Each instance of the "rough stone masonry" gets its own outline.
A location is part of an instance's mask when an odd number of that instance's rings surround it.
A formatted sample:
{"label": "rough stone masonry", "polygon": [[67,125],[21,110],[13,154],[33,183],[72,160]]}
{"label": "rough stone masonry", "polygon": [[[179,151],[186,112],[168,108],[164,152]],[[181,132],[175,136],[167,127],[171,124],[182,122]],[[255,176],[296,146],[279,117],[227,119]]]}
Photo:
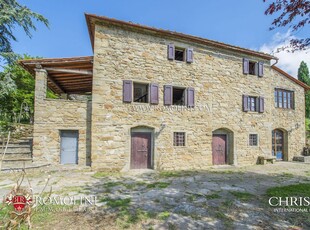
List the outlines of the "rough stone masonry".
{"label": "rough stone masonry", "polygon": [[[272,143],[272,131],[277,128],[284,131],[284,160],[292,160],[293,156],[300,155],[305,143],[305,123],[304,88],[272,68],[270,61],[258,56],[211,46],[164,34],[159,35],[147,30],[125,25],[114,24],[104,21],[95,24],[94,35],[94,51],[92,101],[84,101],[54,100],[45,98],[47,73],[41,70],[36,71],[36,94],[33,156],[35,161],[47,161],[58,165],[60,156],[60,142],[59,131],[63,129],[79,130],[78,157],[78,164],[85,165],[88,160],[93,168],[115,171],[130,169],[131,155],[131,132],[145,130],[152,133],[152,169],[159,170],[201,169],[212,165],[212,134],[222,133],[228,135],[228,164],[237,165],[255,164],[259,155],[271,155]],[[131,102],[133,103],[123,103],[123,80],[148,84],[155,83],[159,86],[158,97],[158,104]],[[169,110],[164,104],[164,85],[195,88],[195,108],[178,109],[180,106],[171,106]],[[274,88],[286,89],[294,92],[294,109],[276,108],[274,104]],[[194,53],[192,63],[167,59],[167,47],[170,43],[177,47],[192,48]],[[264,112],[243,112],[243,95],[250,95],[256,97],[264,97]],[[243,58],[264,63],[264,76],[260,77],[243,73]],[[173,132],[185,132],[185,146],[173,146]],[[249,146],[249,134],[258,134],[258,146]]]}

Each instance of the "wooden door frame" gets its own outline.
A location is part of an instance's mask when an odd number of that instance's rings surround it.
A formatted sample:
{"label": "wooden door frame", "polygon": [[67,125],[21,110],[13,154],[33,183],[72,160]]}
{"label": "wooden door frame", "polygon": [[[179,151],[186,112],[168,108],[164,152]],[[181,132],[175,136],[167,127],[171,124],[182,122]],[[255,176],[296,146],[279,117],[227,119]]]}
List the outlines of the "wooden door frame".
{"label": "wooden door frame", "polygon": [[275,131],[280,131],[282,134],[282,159],[278,159],[276,160],[280,160],[284,161],[286,157],[285,141],[287,141],[285,137],[285,132],[283,130],[279,129],[274,129],[273,128],[272,133],[274,133],[274,137],[272,137],[272,143],[274,140],[275,145],[272,147],[272,151],[273,149],[275,156],[274,154],[275,158],[277,156],[277,152],[276,149],[277,151],[276,135],[277,132]]}
{"label": "wooden door frame", "polygon": [[225,136],[225,164],[223,165],[228,165],[228,135],[226,134],[212,134],[212,164],[215,165],[214,163],[213,150],[213,137],[218,136]]}
{"label": "wooden door frame", "polygon": [[130,169],[132,169],[132,160],[133,162],[132,156],[133,158],[132,149],[132,138],[134,134],[146,134],[150,135],[150,150],[148,154],[147,165],[146,169],[153,169],[153,164],[154,160],[153,158],[154,140],[154,136],[152,131],[150,130],[138,130],[138,128],[135,132],[134,128],[131,132],[130,137]]}

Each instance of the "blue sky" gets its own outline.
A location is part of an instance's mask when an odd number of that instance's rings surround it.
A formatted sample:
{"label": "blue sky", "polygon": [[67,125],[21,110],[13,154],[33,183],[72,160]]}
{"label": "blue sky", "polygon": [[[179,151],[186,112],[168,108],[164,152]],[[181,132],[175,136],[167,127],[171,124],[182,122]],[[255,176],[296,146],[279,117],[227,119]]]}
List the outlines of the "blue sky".
{"label": "blue sky", "polygon": [[[92,51],[85,19],[84,13],[90,13],[155,27],[184,33],[198,36],[246,48],[271,52],[273,48],[284,43],[286,39],[293,35],[288,32],[288,28],[275,31],[269,31],[268,29],[272,21],[273,17],[264,15],[264,12],[268,5],[261,0],[241,0],[237,1],[221,0],[212,1],[198,0],[187,1],[183,0],[158,0],[154,1],[146,0],[46,0],[19,0],[20,3],[27,6],[34,11],[44,15],[50,22],[50,28],[48,29],[41,24],[37,24],[38,31],[34,32],[32,39],[27,38],[25,34],[19,29],[16,29],[16,35],[19,41],[13,44],[14,51],[21,54],[26,53],[33,56],[39,56],[48,58],[57,57],[64,57],[92,55]],[[282,54],[281,58],[286,59],[286,63],[280,64],[282,68],[294,75],[294,70],[300,62],[299,59],[309,59],[310,53],[301,53],[296,59],[296,54],[291,58],[289,54]],[[305,28],[295,36],[304,36],[310,34],[309,28]],[[291,59],[295,60],[295,64],[290,66],[286,64],[291,64]],[[310,64],[310,60],[306,60]]]}

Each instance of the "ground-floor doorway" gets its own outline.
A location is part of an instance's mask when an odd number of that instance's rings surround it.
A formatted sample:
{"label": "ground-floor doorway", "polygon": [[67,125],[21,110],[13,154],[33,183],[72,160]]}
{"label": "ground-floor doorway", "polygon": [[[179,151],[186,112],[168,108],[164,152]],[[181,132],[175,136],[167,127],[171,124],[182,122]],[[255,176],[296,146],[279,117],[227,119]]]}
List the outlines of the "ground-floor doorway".
{"label": "ground-floor doorway", "polygon": [[60,146],[61,147],[60,154],[60,163],[63,164],[78,164],[78,138],[79,134],[78,131],[72,130],[63,130],[61,131],[60,132],[61,143]]}
{"label": "ground-floor doorway", "polygon": [[148,169],[152,168],[152,149],[153,147],[152,132],[138,132],[132,131],[131,134],[131,163],[130,165],[131,169]]}
{"label": "ground-floor doorway", "polygon": [[279,129],[276,129],[272,131],[272,155],[276,157],[277,160],[287,160],[287,139],[286,134],[283,130]]}

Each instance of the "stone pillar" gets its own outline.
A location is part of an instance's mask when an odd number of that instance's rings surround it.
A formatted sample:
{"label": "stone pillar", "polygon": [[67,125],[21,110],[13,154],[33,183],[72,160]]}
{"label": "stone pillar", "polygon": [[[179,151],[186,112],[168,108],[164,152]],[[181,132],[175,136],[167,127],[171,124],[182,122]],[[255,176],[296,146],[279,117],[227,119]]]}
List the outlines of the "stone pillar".
{"label": "stone pillar", "polygon": [[35,78],[35,102],[38,100],[43,100],[46,98],[47,88],[47,71],[43,69],[35,69],[36,73]]}
{"label": "stone pillar", "polygon": [[40,124],[42,123],[42,118],[41,120],[42,115],[45,111],[44,104],[44,99],[46,98],[47,88],[47,71],[43,69],[35,69],[35,90],[34,111],[34,117],[33,138],[33,161],[37,163],[41,163],[46,162],[43,157],[42,144],[42,138],[44,138],[42,135],[42,129]]}

